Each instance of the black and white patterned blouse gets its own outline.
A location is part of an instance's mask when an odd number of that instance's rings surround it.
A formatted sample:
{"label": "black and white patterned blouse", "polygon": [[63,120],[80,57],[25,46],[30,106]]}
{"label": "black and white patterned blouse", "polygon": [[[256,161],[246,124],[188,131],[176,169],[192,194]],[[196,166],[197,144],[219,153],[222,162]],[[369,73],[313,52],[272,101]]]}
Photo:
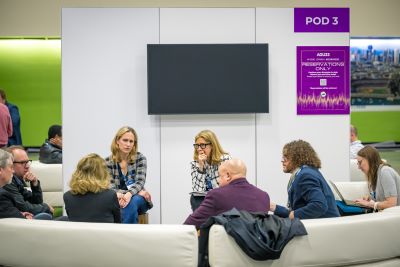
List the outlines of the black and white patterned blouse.
{"label": "black and white patterned blouse", "polygon": [[[206,162],[202,171],[199,170],[199,165],[197,161],[192,161],[191,163],[192,189],[195,192],[205,192],[215,188],[219,187],[218,179],[219,177],[218,168],[220,164],[215,165],[211,165],[207,162]],[[223,154],[221,157],[221,162],[232,159],[229,154]]]}

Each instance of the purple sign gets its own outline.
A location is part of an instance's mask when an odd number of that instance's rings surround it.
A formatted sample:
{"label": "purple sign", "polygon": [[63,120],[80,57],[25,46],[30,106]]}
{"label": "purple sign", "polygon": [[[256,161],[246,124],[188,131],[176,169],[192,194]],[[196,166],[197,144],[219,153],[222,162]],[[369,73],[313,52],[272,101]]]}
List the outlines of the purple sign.
{"label": "purple sign", "polygon": [[349,65],[349,46],[297,46],[297,114],[303,115],[318,114],[349,114],[350,110]]}
{"label": "purple sign", "polygon": [[349,8],[294,8],[294,32],[350,32],[350,12]]}

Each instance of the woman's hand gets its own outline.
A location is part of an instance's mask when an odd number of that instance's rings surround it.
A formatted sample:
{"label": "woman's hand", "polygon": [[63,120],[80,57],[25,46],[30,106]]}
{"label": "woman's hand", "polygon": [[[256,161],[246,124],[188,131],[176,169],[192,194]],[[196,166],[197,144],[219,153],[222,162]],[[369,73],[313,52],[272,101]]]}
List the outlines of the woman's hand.
{"label": "woman's hand", "polygon": [[151,197],[150,193],[145,190],[141,190],[138,194],[144,198],[145,198],[146,201],[149,202],[151,201]]}
{"label": "woman's hand", "polygon": [[205,163],[207,159],[207,155],[202,151],[200,151],[198,156],[198,160],[199,168],[202,172],[203,171]]}
{"label": "woman's hand", "polygon": [[125,206],[128,205],[132,197],[132,193],[128,192],[124,194],[123,199],[125,202]]}
{"label": "woman's hand", "polygon": [[270,206],[269,210],[272,212],[274,212],[276,208],[276,203],[270,202]]}
{"label": "woman's hand", "polygon": [[373,208],[374,206],[374,201],[370,200],[366,200],[363,198],[359,199],[356,199],[355,202],[363,206]]}

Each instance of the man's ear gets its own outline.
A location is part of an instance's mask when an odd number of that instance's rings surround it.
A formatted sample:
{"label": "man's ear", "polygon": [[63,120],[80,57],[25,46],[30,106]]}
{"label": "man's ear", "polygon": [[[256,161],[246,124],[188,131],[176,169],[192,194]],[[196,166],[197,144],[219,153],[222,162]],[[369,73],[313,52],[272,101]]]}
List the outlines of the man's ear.
{"label": "man's ear", "polygon": [[231,180],[231,177],[229,172],[226,172],[227,178],[226,180],[229,181]]}

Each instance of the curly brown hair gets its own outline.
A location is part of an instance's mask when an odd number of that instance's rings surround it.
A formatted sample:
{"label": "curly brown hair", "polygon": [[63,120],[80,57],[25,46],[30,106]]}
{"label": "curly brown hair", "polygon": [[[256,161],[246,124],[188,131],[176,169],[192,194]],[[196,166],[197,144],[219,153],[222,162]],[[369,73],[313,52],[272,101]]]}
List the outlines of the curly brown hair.
{"label": "curly brown hair", "polygon": [[316,168],[321,168],[321,162],[317,154],[308,142],[301,140],[296,140],[286,144],[283,148],[283,157],[287,158],[291,163],[294,168],[299,167],[303,165],[307,165]]}

